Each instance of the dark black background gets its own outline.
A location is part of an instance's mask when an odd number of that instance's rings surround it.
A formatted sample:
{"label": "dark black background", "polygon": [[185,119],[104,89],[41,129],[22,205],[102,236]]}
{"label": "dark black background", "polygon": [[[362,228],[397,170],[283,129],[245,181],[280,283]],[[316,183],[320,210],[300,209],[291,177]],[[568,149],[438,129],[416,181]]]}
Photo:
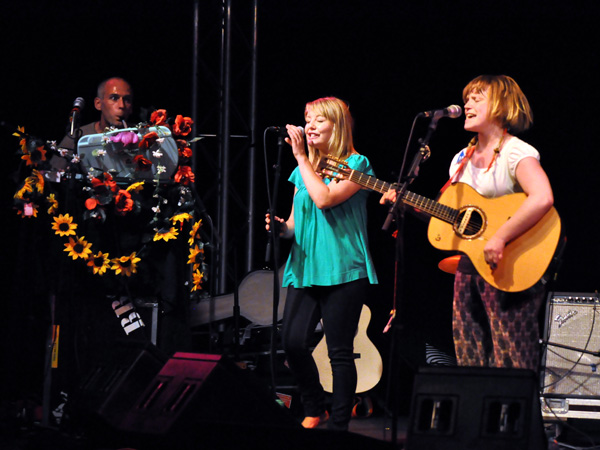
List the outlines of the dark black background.
{"label": "dark black background", "polygon": [[[268,125],[302,124],[304,103],[329,94],[348,101],[355,120],[355,148],[369,157],[379,178],[392,181],[397,178],[414,116],[420,111],[461,103],[462,87],[475,76],[486,73],[511,75],[519,83],[533,107],[535,125],[523,138],[540,150],[542,164],[549,175],[568,244],[556,291],[589,292],[597,290],[599,269],[598,159],[598,23],[600,8],[595,1],[500,2],[367,0],[360,1],[262,0],[258,10],[258,102],[257,221],[255,270],[262,267],[265,241],[261,220],[267,204],[262,132]],[[0,119],[46,139],[61,139],[74,98],[85,97],[84,123],[96,119],[92,104],[98,82],[114,74],[127,78],[134,88],[136,113],[142,108],[165,108],[175,114],[191,115],[193,5],[191,1],[153,2],[143,1],[6,1],[0,6],[0,44],[2,89]],[[436,267],[445,255],[433,249],[426,240],[426,225],[408,217],[406,225],[406,268],[403,315],[412,335],[448,346],[452,278]],[[199,110],[203,117],[196,118],[198,133],[216,133],[217,119],[220,1],[201,1]],[[15,185],[10,176],[19,164],[17,139],[10,136],[10,128],[2,128],[2,217],[8,229],[3,234],[2,268],[7,293],[18,293],[36,282],[14,271],[21,223],[10,208]],[[370,202],[371,246],[382,283],[370,304],[375,314],[371,334],[378,340],[392,304],[394,241],[380,229],[387,213],[373,193]],[[462,120],[442,119],[430,144],[433,153],[410,190],[433,198],[446,180],[451,157],[471,139],[462,128]],[[234,1],[233,96],[239,110],[246,115],[249,75],[248,68],[251,8],[242,1]],[[198,189],[204,196],[214,186],[209,161],[217,156],[200,153],[197,161]],[[288,214],[293,188],[283,181],[278,208],[283,216]],[[286,151],[283,163],[283,180],[293,169],[293,157]],[[274,141],[266,140],[266,153],[271,160],[276,154]],[[239,119],[232,119],[232,133],[246,133]],[[234,234],[245,228],[234,214],[231,226]],[[426,124],[418,123],[414,138],[423,137]],[[2,302],[20,302],[19,295],[4,296]],[[24,318],[9,316],[6,321],[17,324]],[[408,153],[409,162],[416,149],[414,139]],[[239,190],[244,191],[244,178],[239,176]],[[35,260],[38,256],[31,250],[27,257]]]}

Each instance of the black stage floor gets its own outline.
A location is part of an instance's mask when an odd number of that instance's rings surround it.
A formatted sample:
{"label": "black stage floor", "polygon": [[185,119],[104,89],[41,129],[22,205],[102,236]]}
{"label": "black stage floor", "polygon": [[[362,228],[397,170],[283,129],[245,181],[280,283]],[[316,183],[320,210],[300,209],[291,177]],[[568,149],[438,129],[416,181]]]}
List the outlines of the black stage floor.
{"label": "black stage floor", "polygon": [[298,427],[265,426],[225,425],[212,424],[208,427],[195,426],[178,436],[165,438],[144,436],[133,437],[122,435],[117,437],[104,435],[99,437],[97,431],[81,430],[61,430],[54,427],[43,427],[38,424],[17,420],[5,421],[2,425],[0,441],[0,449],[5,450],[110,450],[133,449],[138,450],[153,449],[201,449],[216,450],[233,448],[238,449],[300,449],[304,450],[366,448],[371,450],[386,449],[403,449],[406,432],[407,417],[399,417],[396,431],[391,428],[391,419],[381,413],[367,418],[352,419],[349,432],[336,432],[327,430],[325,425],[309,430]]}
{"label": "black stage floor", "polygon": [[[99,436],[97,431],[81,430],[61,430],[54,427],[44,427],[33,422],[26,422],[23,418],[3,420],[0,437],[0,450],[86,450],[205,449],[209,450],[234,449],[301,449],[305,450],[362,448],[372,450],[411,450],[405,445],[409,418],[403,415],[396,418],[396,427],[392,427],[392,420],[389,415],[380,411],[368,417],[353,418],[348,432],[332,432],[322,425],[315,429],[308,430],[297,427],[231,425],[211,424],[207,427],[197,424],[177,436],[157,437],[106,436]],[[544,423],[545,433],[548,438],[548,450],[590,450],[600,448],[600,424],[597,420],[569,421],[565,423]],[[435,449],[460,450],[475,448],[448,440],[447,444],[441,439],[436,442]],[[501,449],[512,450],[526,449],[508,442],[504,443],[493,441],[485,450]],[[545,441],[541,447],[527,447],[527,450],[546,450]],[[418,446],[423,449],[428,447]]]}

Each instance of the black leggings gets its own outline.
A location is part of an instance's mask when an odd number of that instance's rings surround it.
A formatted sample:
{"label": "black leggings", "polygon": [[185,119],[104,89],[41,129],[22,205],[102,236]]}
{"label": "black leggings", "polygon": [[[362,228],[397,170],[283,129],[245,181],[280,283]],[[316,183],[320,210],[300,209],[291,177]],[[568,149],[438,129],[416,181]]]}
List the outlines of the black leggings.
{"label": "black leggings", "polygon": [[327,341],[328,353],[332,368],[333,384],[331,419],[328,424],[331,429],[346,430],[351,416],[357,379],[353,350],[353,344],[363,304],[367,297],[369,285],[369,280],[365,278],[335,286],[319,286],[300,289],[289,287],[287,295],[283,319],[282,340],[289,367],[294,375],[301,394],[305,415],[313,417],[321,415],[325,410],[325,394],[319,380],[319,374],[309,347],[319,320],[323,320],[323,328]]}

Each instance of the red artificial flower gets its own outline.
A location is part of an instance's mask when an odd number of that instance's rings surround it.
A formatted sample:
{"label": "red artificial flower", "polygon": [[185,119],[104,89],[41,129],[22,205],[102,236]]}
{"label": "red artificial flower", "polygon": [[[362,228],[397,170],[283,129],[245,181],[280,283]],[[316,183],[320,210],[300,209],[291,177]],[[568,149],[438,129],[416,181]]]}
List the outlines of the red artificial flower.
{"label": "red artificial flower", "polygon": [[180,166],[177,171],[174,177],[175,182],[180,183],[186,185],[195,180],[195,176],[190,166]]}
{"label": "red artificial flower", "polygon": [[157,126],[166,124],[167,118],[167,111],[164,109],[158,109],[160,110],[156,110],[151,114],[150,121],[151,123]]}
{"label": "red artificial flower", "polygon": [[142,155],[136,155],[133,160],[136,165],[136,170],[141,171],[147,171],[151,169],[152,163],[151,161],[146,158]]}
{"label": "red artificial flower", "polygon": [[155,144],[158,138],[159,137],[157,133],[153,131],[146,134],[139,143],[139,148],[143,150],[147,150],[148,149],[153,145]]}
{"label": "red artificial flower", "polygon": [[89,211],[93,210],[97,207],[99,203],[97,199],[93,197],[89,197],[85,202],[85,206]]}
{"label": "red artificial flower", "polygon": [[177,139],[176,141],[178,149],[179,157],[183,159],[188,159],[192,157],[192,149],[188,146],[188,142],[185,140],[181,139]]}
{"label": "red artificial flower", "polygon": [[108,172],[104,172],[100,177],[96,177],[91,180],[91,183],[94,189],[94,191],[101,194],[106,189],[114,193],[116,193],[118,189],[117,184],[112,177]]}
{"label": "red artificial flower", "polygon": [[128,212],[132,210],[134,203],[129,192],[121,189],[118,193],[115,198],[115,206],[116,210],[119,215],[124,215]]}
{"label": "red artificial flower", "polygon": [[184,117],[181,115],[177,115],[173,127],[173,132],[175,135],[186,136],[192,131],[193,120],[189,117]]}

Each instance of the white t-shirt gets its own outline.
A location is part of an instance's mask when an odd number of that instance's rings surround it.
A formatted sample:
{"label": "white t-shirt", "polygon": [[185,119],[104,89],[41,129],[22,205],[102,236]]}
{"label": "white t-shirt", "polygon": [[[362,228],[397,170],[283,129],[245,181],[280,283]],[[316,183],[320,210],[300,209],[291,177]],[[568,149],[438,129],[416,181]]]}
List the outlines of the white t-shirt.
{"label": "white t-shirt", "polygon": [[[453,182],[460,182],[468,184],[484,197],[492,198],[523,191],[516,181],[516,169],[519,162],[526,157],[535,157],[539,162],[540,158],[539,152],[532,146],[514,136],[510,136],[505,141],[504,145],[489,171],[486,172],[487,167],[481,168],[475,167],[470,159],[466,164],[461,174],[458,178],[453,180]],[[466,147],[454,156],[449,170],[450,176],[454,175],[466,153]]]}

